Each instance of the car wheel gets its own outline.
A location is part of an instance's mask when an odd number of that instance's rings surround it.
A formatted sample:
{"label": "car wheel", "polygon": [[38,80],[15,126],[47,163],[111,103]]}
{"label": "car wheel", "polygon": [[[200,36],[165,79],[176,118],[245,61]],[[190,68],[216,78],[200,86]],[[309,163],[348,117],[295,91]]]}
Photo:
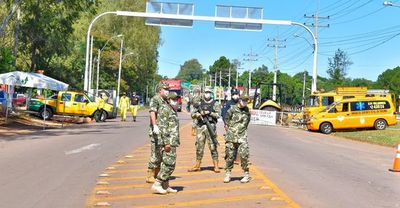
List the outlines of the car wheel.
{"label": "car wheel", "polygon": [[379,119],[375,121],[374,128],[377,130],[382,130],[386,129],[387,125],[386,121],[383,119]]}
{"label": "car wheel", "polygon": [[101,114],[100,120],[103,122],[105,122],[107,118],[107,112],[103,110]]}
{"label": "car wheel", "polygon": [[321,124],[320,128],[320,132],[326,134],[330,134],[333,130],[333,128],[331,124],[329,123],[325,123]]}
{"label": "car wheel", "polygon": [[96,110],[93,115],[93,119],[94,118],[96,122],[100,122],[101,121],[102,111],[100,110]]}
{"label": "car wheel", "polygon": [[41,108],[41,110],[39,112],[40,117],[43,119],[47,120],[52,118],[53,114],[50,108],[47,107],[46,110],[43,108]]}

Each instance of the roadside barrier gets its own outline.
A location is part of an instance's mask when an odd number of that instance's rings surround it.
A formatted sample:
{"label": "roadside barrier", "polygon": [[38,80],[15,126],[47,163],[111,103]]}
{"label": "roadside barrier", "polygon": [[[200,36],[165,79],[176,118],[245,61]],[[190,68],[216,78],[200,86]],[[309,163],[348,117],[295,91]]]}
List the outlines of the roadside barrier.
{"label": "roadside barrier", "polygon": [[255,110],[251,110],[251,119],[250,124],[256,125],[275,126],[281,126],[299,128],[305,128],[305,124],[303,116],[303,113],[298,111],[277,111]]}
{"label": "roadside barrier", "polygon": [[394,160],[393,169],[389,169],[389,171],[396,172],[400,172],[400,144],[398,144],[396,155]]}

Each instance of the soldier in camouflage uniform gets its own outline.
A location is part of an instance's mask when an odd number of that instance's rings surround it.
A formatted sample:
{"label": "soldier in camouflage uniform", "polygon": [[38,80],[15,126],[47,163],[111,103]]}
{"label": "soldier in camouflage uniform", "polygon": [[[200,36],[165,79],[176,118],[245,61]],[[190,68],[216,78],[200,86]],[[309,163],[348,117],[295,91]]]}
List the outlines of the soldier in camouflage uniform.
{"label": "soldier in camouflage uniform", "polygon": [[[191,96],[190,102],[193,107],[193,109],[192,111],[199,106],[199,105],[201,101],[201,94],[200,89],[196,88],[194,91],[194,94],[192,98]],[[192,136],[195,136],[196,134],[197,119],[193,119],[192,126]]]}
{"label": "soldier in camouflage uniform", "polygon": [[250,113],[248,108],[247,103],[249,99],[247,96],[241,96],[238,103],[234,106],[233,106],[228,110],[226,118],[227,132],[225,136],[226,148],[225,146],[226,174],[224,180],[225,183],[229,183],[231,179],[231,172],[234,166],[234,161],[238,153],[239,153],[241,161],[241,166],[244,172],[244,176],[241,180],[242,183],[246,183],[250,181],[248,162],[249,156],[249,148],[247,134],[247,130],[250,120]]}
{"label": "soldier in camouflage uniform", "polygon": [[220,112],[220,108],[218,104],[211,98],[212,93],[210,90],[206,90],[200,103],[198,107],[193,109],[191,114],[192,118],[197,120],[196,129],[197,132],[196,137],[196,144],[195,142],[196,150],[196,163],[193,168],[192,168],[187,171],[191,172],[200,171],[200,167],[201,161],[203,157],[206,140],[211,153],[213,161],[214,167],[214,172],[218,173],[220,172],[218,164],[218,153],[217,148],[218,144],[214,144],[211,137],[209,132],[205,123],[202,119],[208,119],[212,127],[214,132],[216,132],[216,127],[217,121],[219,117]]}
{"label": "soldier in camouflage uniform", "polygon": [[154,193],[162,194],[171,193],[175,193],[178,191],[169,187],[169,178],[173,172],[175,168],[176,162],[176,148],[180,145],[179,136],[179,123],[178,116],[176,112],[177,106],[178,108],[177,101],[178,96],[174,91],[168,95],[168,100],[169,104],[163,105],[159,108],[158,117],[158,121],[160,128],[160,133],[159,135],[161,139],[160,142],[162,149],[161,153],[162,157],[161,164],[161,169],[157,176],[155,181],[151,189],[152,189]]}
{"label": "soldier in camouflage uniform", "polygon": [[169,91],[169,85],[166,83],[160,83],[158,89],[159,93],[152,98],[150,102],[150,122],[149,135],[151,143],[151,153],[148,165],[148,174],[146,180],[147,183],[154,183],[155,177],[158,173],[160,169],[162,144],[160,136],[160,130],[157,124],[160,124],[159,119],[157,116],[159,110],[163,105],[167,105],[167,98]]}

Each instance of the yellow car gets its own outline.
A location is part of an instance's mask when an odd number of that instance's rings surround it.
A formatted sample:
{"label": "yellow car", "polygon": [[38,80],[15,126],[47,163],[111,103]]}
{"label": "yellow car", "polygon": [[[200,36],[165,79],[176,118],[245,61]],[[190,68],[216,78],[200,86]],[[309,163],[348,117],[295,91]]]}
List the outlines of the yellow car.
{"label": "yellow car", "polygon": [[307,122],[307,128],[310,130],[318,130],[324,134],[328,134],[337,129],[373,128],[379,130],[383,130],[388,126],[392,126],[397,124],[395,104],[394,104],[391,95],[382,96],[358,98],[346,99],[332,103],[331,105],[327,107],[321,112],[312,116]]}
{"label": "yellow car", "polygon": [[96,121],[103,121],[112,115],[113,109],[112,105],[105,103],[100,109],[99,103],[92,100],[83,92],[69,91],[61,91],[56,94],[50,97],[45,101],[43,98],[39,99],[31,99],[28,110],[38,112],[41,117],[46,119],[50,119],[54,115],[64,115],[79,116],[90,117],[96,119]]}

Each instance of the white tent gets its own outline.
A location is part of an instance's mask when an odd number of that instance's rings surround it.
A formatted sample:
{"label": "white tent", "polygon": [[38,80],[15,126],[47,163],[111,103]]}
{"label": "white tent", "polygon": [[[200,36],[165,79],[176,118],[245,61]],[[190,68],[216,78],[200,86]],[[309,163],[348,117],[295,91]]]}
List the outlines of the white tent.
{"label": "white tent", "polygon": [[69,85],[60,81],[41,74],[33,73],[29,73],[17,71],[13,71],[15,72],[3,73],[5,74],[0,74],[0,84],[10,85],[15,86],[20,86],[32,88],[44,89],[48,89],[52,90],[59,91],[67,90]]}

